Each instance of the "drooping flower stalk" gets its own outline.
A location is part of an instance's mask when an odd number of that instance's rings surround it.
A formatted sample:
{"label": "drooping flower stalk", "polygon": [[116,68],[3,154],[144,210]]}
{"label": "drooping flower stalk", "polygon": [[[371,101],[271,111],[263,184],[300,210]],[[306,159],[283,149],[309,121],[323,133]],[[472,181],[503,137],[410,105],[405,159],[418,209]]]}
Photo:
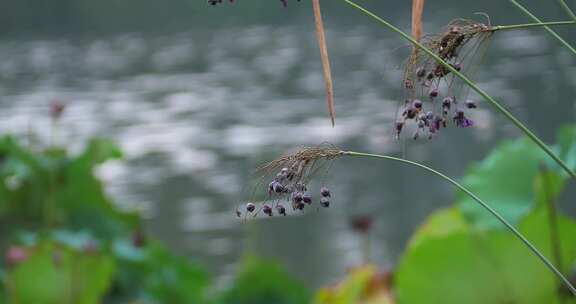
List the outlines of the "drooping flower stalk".
{"label": "drooping flower stalk", "polygon": [[[544,263],[546,267],[564,283],[575,296],[576,294],[576,289],[566,277],[531,243],[525,236],[494,209],[467,188],[448,176],[439,171],[420,163],[397,157],[391,156],[349,151],[343,151],[335,147],[321,147],[305,148],[293,154],[282,157],[267,164],[260,168],[260,170],[271,170],[287,164],[297,164],[292,168],[299,168],[320,162],[333,160],[344,156],[364,158],[372,158],[397,162],[421,169],[433,174],[450,183],[471,198],[499,221],[514,235],[534,254]],[[306,172],[311,171],[291,171],[282,169],[278,176],[283,180],[290,179],[290,172],[301,172],[297,175],[293,175],[291,180],[286,185],[282,184],[282,194],[286,188],[293,192],[306,189],[304,188],[299,188],[299,184],[309,176]],[[330,197],[330,193],[325,187],[320,190],[322,198],[326,199]],[[272,211],[269,205],[265,202],[264,207],[266,215],[270,215]],[[246,208],[253,208],[253,204],[249,203]],[[313,167],[302,168],[309,169]]]}
{"label": "drooping flower stalk", "polygon": [[542,150],[551,158],[570,176],[576,180],[576,175],[568,165],[558,156],[535,134],[497,101],[489,95],[471,80],[439,56],[429,49],[395,26],[363,7],[351,0],[342,0],[351,6],[377,21],[398,34],[410,42],[435,60],[447,70],[448,70],[455,75],[487,101],[501,113],[505,116],[515,125]]}

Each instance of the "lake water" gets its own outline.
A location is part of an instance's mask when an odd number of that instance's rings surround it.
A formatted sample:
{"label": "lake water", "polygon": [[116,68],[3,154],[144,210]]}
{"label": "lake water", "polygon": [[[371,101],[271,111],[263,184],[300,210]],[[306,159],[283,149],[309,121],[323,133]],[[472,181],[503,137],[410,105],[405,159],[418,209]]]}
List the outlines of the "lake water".
{"label": "lake water", "polygon": [[[415,228],[433,211],[452,202],[455,191],[444,182],[418,170],[380,160],[338,159],[323,180],[335,194],[330,209],[310,210],[302,216],[261,218],[242,223],[234,216],[234,209],[251,197],[256,166],[302,146],[328,142],[343,149],[399,155],[431,165],[454,177],[461,177],[470,163],[484,158],[498,141],[520,137],[520,132],[483,101],[473,115],[478,125],[469,129],[448,129],[432,141],[394,141],[392,127],[399,100],[404,97],[401,88],[402,66],[409,49],[401,38],[348,8],[337,7],[335,17],[330,19],[331,2],[325,9],[328,41],[336,93],[336,126],[332,129],[327,115],[319,54],[307,4],[292,3],[287,11],[271,5],[277,18],[286,12],[287,20],[273,20],[261,16],[248,22],[251,13],[217,26],[198,26],[167,32],[132,31],[80,34],[73,31],[47,35],[13,34],[0,39],[0,129],[2,133],[35,134],[42,141],[54,135],[56,141],[80,149],[87,138],[97,135],[114,138],[125,152],[125,160],[106,163],[96,172],[104,179],[109,193],[125,208],[140,210],[146,217],[146,230],[168,243],[178,252],[208,265],[220,284],[227,284],[243,252],[251,251],[282,261],[293,273],[315,287],[333,282],[350,267],[361,262],[360,238],[349,227],[350,218],[368,214],[374,218],[371,259],[384,267],[394,266]],[[549,142],[553,140],[556,127],[576,120],[576,59],[540,29],[496,33],[474,77],[482,87]],[[476,8],[456,7],[440,10],[441,4],[432,5],[424,29],[434,31],[456,15],[484,20],[484,16],[472,15]],[[527,22],[519,12],[501,10],[497,1],[485,1],[493,23]],[[48,105],[55,99],[68,104],[56,133],[50,126]],[[399,25],[406,26],[407,7],[397,5],[389,12],[381,4],[372,6]],[[576,31],[562,31],[568,41],[576,42]],[[220,17],[234,10],[225,7],[215,13]],[[550,9],[549,13],[561,19],[559,11]]]}

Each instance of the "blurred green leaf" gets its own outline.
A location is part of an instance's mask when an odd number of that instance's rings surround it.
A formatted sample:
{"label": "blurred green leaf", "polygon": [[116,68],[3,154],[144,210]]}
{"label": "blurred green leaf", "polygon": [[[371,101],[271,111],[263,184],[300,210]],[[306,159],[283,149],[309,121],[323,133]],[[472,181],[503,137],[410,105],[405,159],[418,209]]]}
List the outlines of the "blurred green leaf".
{"label": "blurred green leaf", "polygon": [[[557,139],[557,146],[558,154],[564,161],[572,170],[576,170],[576,125],[572,125],[561,128],[558,132]],[[558,171],[562,171],[561,169],[557,168],[557,166],[554,162],[554,167]]]}
{"label": "blurred green leaf", "polygon": [[[464,219],[445,215],[456,211],[453,207],[433,215],[427,222],[442,218],[448,227],[453,227],[452,232],[445,230],[442,234],[432,233],[422,228],[414,238],[418,242],[411,242],[398,268],[396,276],[396,284],[399,303],[469,303],[559,303],[558,294],[560,284],[544,265],[522,243],[509,233],[500,230],[480,231],[468,229],[461,229],[461,225],[454,225],[450,219],[459,222]],[[547,219],[544,209],[538,209],[527,216],[520,225],[520,229],[546,256],[551,257],[551,246]],[[565,263],[572,265],[576,259],[576,223],[572,220],[562,216],[559,220],[560,239]]]}
{"label": "blurred green leaf", "polygon": [[[479,197],[488,203],[505,218],[513,224],[517,223],[534,206],[535,196],[533,186],[534,180],[538,174],[540,163],[545,157],[539,148],[526,139],[522,139],[500,145],[485,159],[480,163],[472,166],[463,179],[462,184]],[[469,197],[460,192],[457,198],[457,204],[472,225],[481,229],[493,228],[504,229],[501,223]]]}
{"label": "blurred green leaf", "polygon": [[280,304],[290,304],[309,303],[311,299],[309,292],[302,283],[298,281],[288,274],[277,264],[269,261],[265,261],[253,256],[247,256],[244,260],[242,265],[231,288],[224,292],[220,302],[224,304],[267,304],[271,303]]}
{"label": "blurred green leaf", "polygon": [[[461,183],[490,205],[512,224],[517,224],[522,217],[535,207],[545,201],[554,201],[563,189],[567,177],[558,166],[553,163],[531,142],[525,139],[513,141],[498,146],[481,162],[470,168]],[[466,195],[459,193],[457,199],[457,205],[474,228],[485,229],[506,229],[500,222]],[[576,126],[569,126],[561,129],[558,133],[558,143],[554,148],[562,159],[570,166],[576,169]]]}
{"label": "blurred green leaf", "polygon": [[100,303],[102,298],[109,286],[115,268],[113,258],[103,252],[74,250],[51,242],[45,242],[28,249],[28,258],[8,271],[6,285],[8,289],[8,295],[11,303],[30,304],[49,304],[72,303],[85,304]]}
{"label": "blurred green leaf", "polygon": [[113,296],[117,298],[133,300],[137,299],[152,303],[207,303],[207,297],[206,293],[209,283],[209,276],[203,269],[185,258],[172,254],[158,242],[149,240],[144,248],[136,248],[123,241],[116,242],[114,247],[119,263],[118,275],[116,279],[116,292]]}

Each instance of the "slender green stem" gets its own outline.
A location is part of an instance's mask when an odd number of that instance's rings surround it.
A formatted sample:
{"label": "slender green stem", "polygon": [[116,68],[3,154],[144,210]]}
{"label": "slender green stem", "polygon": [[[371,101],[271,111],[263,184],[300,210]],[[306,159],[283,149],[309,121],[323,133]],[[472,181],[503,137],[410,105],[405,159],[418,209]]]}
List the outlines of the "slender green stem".
{"label": "slender green stem", "polygon": [[[553,36],[558,40],[575,55],[576,55],[576,49],[566,41],[553,30],[549,27],[548,26],[544,26],[545,29]],[[538,23],[543,23],[539,18],[534,15],[527,9],[518,2],[515,0],[510,0],[511,4],[512,3],[528,16]]]}
{"label": "slender green stem", "polygon": [[559,0],[559,2],[562,7],[566,12],[568,16],[570,16],[575,22],[576,20],[576,15],[570,8],[564,0]]}
{"label": "slender green stem", "polygon": [[488,29],[488,31],[509,30],[517,29],[521,29],[535,27],[553,26],[560,25],[576,25],[576,21],[556,21],[554,22],[530,23],[522,24],[507,25],[493,26]]}
{"label": "slender green stem", "polygon": [[[558,218],[556,203],[553,196],[549,190],[551,186],[548,183],[549,173],[547,168],[541,169],[542,182],[542,186],[544,197],[544,203],[547,207],[548,219],[548,224],[550,241],[552,256],[555,263],[560,270],[564,269],[562,257],[562,247],[559,235]],[[558,290],[559,296],[559,304],[564,304],[564,294],[562,290]]]}
{"label": "slender green stem", "polygon": [[467,77],[458,71],[432,51],[395,26],[376,15],[370,11],[350,0],[342,0],[350,5],[384,25],[401,36],[426,53],[451,72],[463,81],[505,116],[523,132],[560,166],[573,178],[576,179],[576,174],[541,140],[521,122],[498,102],[490,96]]}
{"label": "slender green stem", "polygon": [[511,224],[495,210],[469,190],[457,182],[453,179],[442,173],[425,165],[412,161],[401,158],[390,156],[348,151],[342,151],[341,154],[344,155],[358,157],[368,157],[389,160],[403,163],[423,169],[438,176],[461,190],[494,216],[503,224],[521,241],[553,272],[558,278],[562,280],[572,293],[576,296],[576,289],[570,282],[538,249]]}

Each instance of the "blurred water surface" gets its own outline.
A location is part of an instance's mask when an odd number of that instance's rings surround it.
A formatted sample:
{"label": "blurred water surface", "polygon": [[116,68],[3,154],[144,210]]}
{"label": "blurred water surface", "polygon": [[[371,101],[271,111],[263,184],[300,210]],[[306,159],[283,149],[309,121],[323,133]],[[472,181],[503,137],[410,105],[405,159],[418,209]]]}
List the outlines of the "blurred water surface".
{"label": "blurred water surface", "polygon": [[[348,159],[336,161],[324,181],[334,192],[333,206],[325,210],[311,210],[303,216],[251,220],[244,225],[234,217],[234,209],[243,201],[250,199],[255,179],[254,168],[300,146],[328,142],[345,149],[397,154],[432,165],[455,177],[462,176],[470,163],[483,158],[498,141],[520,137],[519,132],[483,102],[475,113],[476,128],[461,130],[449,129],[432,141],[394,141],[391,127],[398,104],[403,96],[401,89],[402,64],[409,50],[400,38],[348,8],[331,2],[324,7],[336,92],[336,128],[331,128],[327,117],[322,76],[308,4],[293,2],[287,10],[273,2],[263,5],[238,3],[209,9],[196,2],[203,17],[176,30],[160,31],[118,29],[94,33],[67,28],[43,33],[41,27],[6,33],[0,41],[0,131],[45,140],[49,139],[78,148],[87,138],[97,135],[115,138],[125,152],[125,160],[106,163],[97,173],[106,181],[108,192],[125,208],[134,208],[146,214],[148,231],[169,243],[177,251],[207,264],[224,285],[244,251],[249,250],[284,261],[292,272],[314,286],[331,282],[361,260],[360,241],[349,228],[350,217],[367,214],[375,218],[372,259],[386,268],[395,264],[413,230],[431,212],[452,202],[454,191],[447,184],[421,172],[395,164],[370,160]],[[575,59],[539,29],[496,33],[474,79],[548,141],[552,141],[556,127],[576,120],[576,68]],[[501,1],[485,1],[472,7],[441,0],[427,7],[425,30],[434,32],[453,17],[483,18],[472,13],[482,10],[490,14],[493,23],[505,24],[526,21],[523,16]],[[382,4],[371,4],[377,12],[405,28],[410,7],[397,3],[389,8]],[[49,103],[57,99],[68,105],[60,125],[54,130],[47,114]],[[564,19],[559,9],[551,6],[538,12],[551,18]],[[568,41],[576,41],[576,31],[561,29]],[[231,20],[213,21],[209,14],[222,18],[230,13]]]}

